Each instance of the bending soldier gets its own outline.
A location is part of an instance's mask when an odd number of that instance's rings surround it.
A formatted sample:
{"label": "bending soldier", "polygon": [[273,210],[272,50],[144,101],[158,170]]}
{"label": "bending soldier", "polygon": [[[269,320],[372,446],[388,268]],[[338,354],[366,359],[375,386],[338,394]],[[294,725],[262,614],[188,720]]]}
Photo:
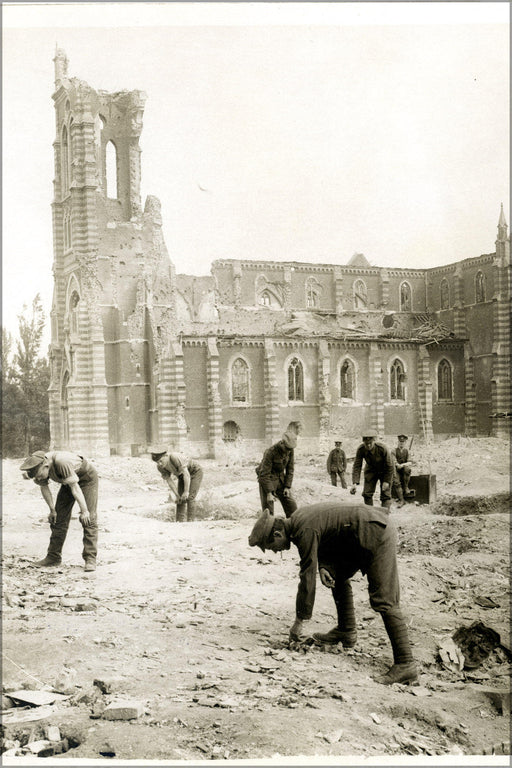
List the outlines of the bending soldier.
{"label": "bending soldier", "polygon": [[363,435],[363,443],[358,447],[353,465],[351,494],[356,494],[356,487],[359,483],[363,459],[365,462],[363,494],[364,504],[373,505],[373,496],[378,482],[380,482],[381,491],[380,496],[381,506],[389,509],[391,505],[391,487],[394,471],[394,465],[389,449],[383,444],[376,441],[375,431],[370,428]]}
{"label": "bending soldier", "polygon": [[[203,475],[203,471],[199,463],[180,453],[167,451],[164,447],[158,446],[148,449],[152,460],[156,462],[157,468],[168,485],[170,490],[176,501],[176,522],[191,521],[195,520],[196,497],[200,487]],[[173,478],[177,478],[177,487],[176,485]]]}
{"label": "bending soldier", "polygon": [[266,450],[262,460],[256,469],[256,473],[258,477],[259,488],[262,510],[268,509],[270,514],[274,515],[274,502],[276,498],[280,501],[286,516],[289,517],[297,509],[297,505],[291,494],[294,471],[294,452],[297,442],[297,436],[288,429],[283,435],[281,440]]}

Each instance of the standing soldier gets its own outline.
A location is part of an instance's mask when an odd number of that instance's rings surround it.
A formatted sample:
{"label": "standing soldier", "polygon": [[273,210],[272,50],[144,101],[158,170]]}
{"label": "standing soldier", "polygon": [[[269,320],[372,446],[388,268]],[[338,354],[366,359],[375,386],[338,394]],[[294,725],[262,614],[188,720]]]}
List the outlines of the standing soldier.
{"label": "standing soldier", "polygon": [[289,428],[283,435],[281,440],[266,450],[262,460],[256,469],[258,480],[262,510],[268,509],[272,516],[274,512],[274,500],[278,498],[288,519],[297,508],[297,505],[291,494],[294,471],[294,450],[297,444],[297,436]]}
{"label": "standing soldier", "polygon": [[[158,470],[168,485],[176,501],[176,522],[191,521],[195,520],[196,497],[200,487],[203,475],[203,471],[199,463],[180,453],[167,451],[165,447],[158,446],[148,449],[152,460],[156,462]],[[174,483],[173,477],[177,478],[178,486]]]}
{"label": "standing soldier", "polygon": [[363,459],[365,462],[363,494],[364,503],[373,506],[373,496],[378,482],[380,482],[381,491],[380,496],[381,506],[389,509],[391,505],[391,487],[393,479],[394,469],[393,459],[388,448],[383,444],[376,441],[376,433],[372,428],[364,430],[363,443],[358,447],[353,465],[351,494],[356,494],[356,487],[359,483]]}
{"label": "standing soldier", "polygon": [[342,442],[338,440],[334,442],[335,447],[329,453],[327,461],[327,472],[330,474],[332,486],[337,486],[337,478],[339,474],[342,488],[346,490],[347,486],[345,478],[345,472],[347,464],[345,452],[342,449]]}
{"label": "standing soldier", "polygon": [[[51,529],[50,540],[46,557],[35,563],[36,566],[45,567],[59,565],[62,560],[62,551],[70,522],[72,508],[76,500],[80,509],[79,519],[83,529],[83,557],[85,571],[96,571],[98,527],[97,522],[98,478],[96,471],[90,462],[81,455],[66,451],[55,451],[49,452],[37,451],[24,461],[20,467],[27,479],[32,479],[40,487],[42,495],[50,510],[48,518]],[[55,503],[49,486],[49,479],[60,484]]]}
{"label": "standing soldier", "polygon": [[[407,447],[408,436],[403,434],[398,435],[398,444],[392,452],[395,457],[395,465],[396,473],[402,494],[402,499],[399,494],[399,500],[403,501],[410,493],[409,482],[412,470],[411,469],[411,464],[409,461],[409,451]],[[394,488],[398,491],[396,484]]]}

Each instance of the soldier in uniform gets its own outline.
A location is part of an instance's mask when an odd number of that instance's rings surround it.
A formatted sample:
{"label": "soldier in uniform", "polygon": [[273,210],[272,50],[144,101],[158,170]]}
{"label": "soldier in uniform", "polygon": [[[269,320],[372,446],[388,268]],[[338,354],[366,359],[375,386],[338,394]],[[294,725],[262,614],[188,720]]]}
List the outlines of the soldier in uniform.
{"label": "soldier in uniform", "polygon": [[370,606],[381,615],[392,647],[394,663],[386,673],[376,680],[384,684],[407,683],[417,680],[417,670],[412,654],[406,623],[401,610],[399,600],[400,595],[396,553],[397,531],[387,512],[382,509],[369,509],[367,505],[355,505],[336,503],[320,503],[299,508],[289,519],[275,518],[266,509],[260,516],[249,537],[249,546],[259,546],[263,552],[268,549],[274,552],[289,549],[292,542],[298,548],[300,559],[299,584],[296,599],[296,619],[290,630],[290,640],[305,640],[304,623],[312,617],[315,596],[317,567],[323,585],[332,590],[338,617],[337,626],[325,634],[315,633],[312,637],[320,643],[331,644],[342,643],[344,647],[352,648],[357,642],[356,623],[351,578],[359,569],[367,577]]}
{"label": "soldier in uniform", "polygon": [[394,486],[400,502],[405,504],[404,499],[410,494],[409,483],[412,470],[409,460],[409,451],[407,447],[408,435],[402,434],[398,436],[398,444],[392,451],[395,461],[395,474],[398,481]]}
{"label": "soldier in uniform", "polygon": [[[200,487],[203,476],[203,471],[199,463],[187,457],[181,453],[168,451],[164,446],[155,446],[148,449],[152,460],[156,462],[157,468],[168,485],[170,490],[176,501],[176,522],[192,521],[195,519],[196,497]],[[174,479],[177,478],[177,487]]]}
{"label": "soldier in uniform", "polygon": [[335,446],[329,453],[327,461],[327,472],[330,474],[332,486],[337,486],[337,478],[339,475],[342,488],[346,490],[347,486],[345,476],[345,472],[347,464],[346,455],[342,448],[342,442],[338,439],[333,446]]}
{"label": "soldier in uniform", "polygon": [[373,496],[378,482],[380,482],[381,491],[380,496],[381,506],[389,509],[391,505],[391,488],[394,471],[394,464],[389,449],[383,444],[376,441],[376,432],[371,428],[367,428],[363,435],[363,442],[357,449],[352,471],[352,485],[350,491],[351,495],[356,493],[356,487],[359,483],[363,460],[365,461],[363,494],[364,504],[373,505]]}
{"label": "soldier in uniform", "polygon": [[[83,557],[85,571],[95,571],[96,567],[98,531],[97,520],[98,480],[97,472],[89,461],[81,455],[66,451],[37,451],[23,461],[20,467],[27,479],[32,479],[40,487],[42,495],[50,510],[48,518],[51,529],[50,541],[46,557],[34,564],[41,567],[60,565],[62,558],[62,551],[70,522],[72,508],[76,500],[80,509],[79,519],[83,529]],[[55,503],[49,485],[49,479],[60,484]]]}
{"label": "soldier in uniform", "polygon": [[256,472],[258,479],[262,510],[268,509],[270,514],[274,514],[274,502],[276,498],[280,501],[287,518],[297,509],[297,505],[291,494],[294,471],[294,450],[297,444],[297,435],[289,429],[283,434],[282,439],[265,451],[262,461],[256,468]]}

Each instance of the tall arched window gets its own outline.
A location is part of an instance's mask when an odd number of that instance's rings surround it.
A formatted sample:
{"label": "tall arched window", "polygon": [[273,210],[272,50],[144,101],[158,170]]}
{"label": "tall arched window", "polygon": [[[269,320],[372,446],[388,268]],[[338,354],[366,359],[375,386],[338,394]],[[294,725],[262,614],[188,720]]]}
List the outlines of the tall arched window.
{"label": "tall arched window", "polygon": [[453,400],[453,386],[452,367],[449,361],[443,358],[438,365],[438,400],[451,401]]}
{"label": "tall arched window", "polygon": [[366,309],[368,301],[367,296],[367,288],[365,282],[359,278],[354,284],[354,309]]}
{"label": "tall arched window", "polygon": [[237,358],[232,365],[231,371],[232,393],[232,403],[249,403],[249,368],[247,363],[241,358]]}
{"label": "tall arched window", "polygon": [[70,298],[69,310],[70,314],[70,332],[73,334],[78,334],[79,330],[79,317],[78,319],[80,297],[76,289],[72,294]]}
{"label": "tall arched window", "polygon": [[63,126],[62,130],[61,145],[61,183],[62,197],[66,196],[69,191],[69,163],[68,134],[67,127]]}
{"label": "tall arched window", "polygon": [[306,298],[306,308],[314,308],[319,307],[320,301],[321,290],[321,286],[319,282],[313,277],[308,277],[305,284]]}
{"label": "tall arched window", "polygon": [[475,282],[475,293],[476,303],[482,303],[486,301],[486,293],[485,278],[484,273],[480,271],[476,273]]}
{"label": "tall arched window", "polygon": [[412,290],[410,284],[405,281],[400,284],[400,311],[412,311]]}
{"label": "tall arched window", "polygon": [[440,305],[441,309],[448,309],[450,305],[450,295],[449,284],[445,277],[443,278],[440,285]]}
{"label": "tall arched window", "polygon": [[260,305],[265,306],[271,306],[271,297],[269,292],[265,290],[260,294],[258,301]]}
{"label": "tall arched window", "polygon": [[399,359],[395,359],[390,368],[390,396],[391,400],[405,400],[405,373],[403,364]]}
{"label": "tall arched window", "polygon": [[117,163],[117,152],[116,147],[113,141],[109,140],[105,149],[105,164],[106,196],[110,198],[118,198],[118,186]]}
{"label": "tall arched window", "polygon": [[295,357],[291,361],[288,367],[288,401],[304,401],[304,383],[303,366],[300,360]]}
{"label": "tall arched window", "polygon": [[340,398],[355,399],[355,368],[353,363],[349,360],[345,358],[340,368]]}

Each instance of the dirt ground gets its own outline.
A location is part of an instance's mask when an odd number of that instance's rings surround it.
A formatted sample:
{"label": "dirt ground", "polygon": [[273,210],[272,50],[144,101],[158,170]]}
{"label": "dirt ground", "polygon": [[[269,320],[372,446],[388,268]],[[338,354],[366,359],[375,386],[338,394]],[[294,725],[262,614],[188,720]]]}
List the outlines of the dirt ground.
{"label": "dirt ground", "polygon": [[[364,576],[353,578],[359,638],[355,649],[288,646],[288,631],[293,621],[298,572],[297,549],[275,555],[248,547],[247,538],[258,513],[258,494],[254,471],[256,460],[239,449],[222,461],[202,461],[205,477],[198,504],[199,521],[175,524],[166,486],[147,457],[94,460],[100,476],[100,540],[97,572],[85,575],[81,563],[81,527],[74,511],[61,567],[37,570],[31,563],[45,555],[49,534],[46,506],[36,485],[22,479],[18,460],[3,461],[3,695],[23,688],[43,690],[62,684],[69,697],[52,705],[42,720],[40,707],[30,711],[31,722],[4,722],[4,765],[58,763],[63,759],[100,760],[232,761],[298,763],[305,759],[350,764],[351,757],[376,765],[381,760],[451,757],[462,766],[466,756],[484,755],[478,765],[508,765],[510,748],[510,606],[510,452],[505,440],[454,438],[433,447],[415,446],[415,472],[431,471],[437,478],[438,502],[430,505],[408,504],[391,512],[399,530],[399,562],[402,602],[421,675],[418,686],[383,686],[372,680],[391,664],[391,651],[380,617],[370,610]],[[456,630],[479,621],[499,633],[501,642],[477,668],[461,670],[442,662],[437,651]],[[351,505],[362,500],[330,485],[323,458],[302,455],[299,447],[294,492],[299,505],[336,499]],[[46,725],[57,725],[72,749],[49,759],[23,755],[23,745],[43,738]],[[333,627],[335,613],[331,594],[319,582],[311,631]],[[110,721],[101,716],[103,706],[120,698],[141,703],[142,715],[129,721]]]}

